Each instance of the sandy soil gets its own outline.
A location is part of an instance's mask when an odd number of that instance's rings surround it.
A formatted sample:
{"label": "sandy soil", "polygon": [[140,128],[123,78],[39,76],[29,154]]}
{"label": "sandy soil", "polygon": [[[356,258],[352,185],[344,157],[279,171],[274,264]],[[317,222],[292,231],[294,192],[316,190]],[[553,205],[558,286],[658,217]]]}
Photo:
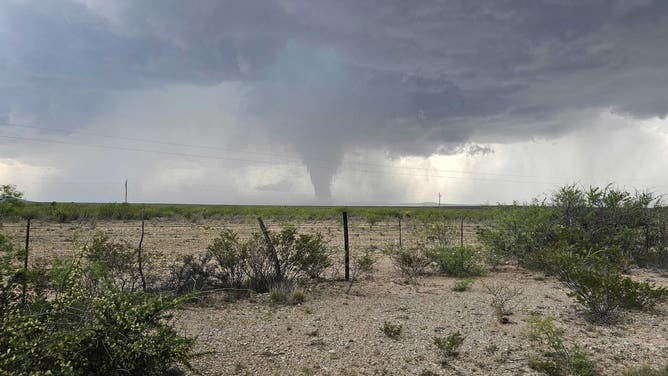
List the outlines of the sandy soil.
{"label": "sandy soil", "polygon": [[[614,325],[591,325],[557,281],[510,267],[477,279],[469,291],[455,292],[450,290],[456,279],[439,276],[422,277],[416,284],[405,284],[387,260],[383,260],[374,278],[356,282],[347,295],[345,282],[322,283],[312,288],[305,303],[298,306],[278,306],[270,303],[266,295],[231,303],[211,300],[202,307],[191,307],[178,313],[176,322],[185,333],[198,337],[200,349],[216,353],[196,361],[196,365],[205,375],[414,375],[425,374],[500,375],[537,374],[527,366],[528,353],[532,351],[532,343],[527,336],[527,318],[531,312],[554,317],[556,326],[563,329],[566,343],[584,346],[602,375],[615,375],[626,367],[644,364],[660,366],[668,359],[668,305],[663,305],[654,313],[633,312],[624,314],[620,322]],[[515,300],[516,306],[508,324],[499,324],[490,305],[491,296],[483,286],[500,283],[522,288],[522,294]],[[446,336],[457,331],[466,337],[458,356],[443,367],[433,342],[433,336]],[[401,336],[396,340],[388,338],[380,329],[385,321],[402,325]],[[667,287],[668,278],[645,273],[643,277],[650,278]]]}

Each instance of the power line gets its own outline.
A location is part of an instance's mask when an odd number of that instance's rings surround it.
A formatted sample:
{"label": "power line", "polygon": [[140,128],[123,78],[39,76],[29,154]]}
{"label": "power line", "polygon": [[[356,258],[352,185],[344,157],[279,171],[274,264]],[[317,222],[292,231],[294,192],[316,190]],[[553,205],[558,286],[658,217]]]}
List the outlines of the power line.
{"label": "power line", "polygon": [[[491,173],[416,167],[400,166],[357,161],[345,161],[341,162],[324,159],[315,158],[315,161],[346,166],[349,170],[372,174],[379,174],[418,177],[457,179],[462,179],[491,182],[530,183],[553,185],[563,184],[563,182],[532,180],[538,176],[511,174]],[[249,163],[275,165],[280,163],[302,168],[305,163],[300,159],[288,157],[291,161],[281,161],[230,157],[159,150],[120,146],[85,144],[68,141],[27,137],[0,135],[4,139],[32,142],[58,144],[92,148],[162,154],[191,158],[222,160]],[[69,132],[88,136],[112,139],[150,143],[159,145],[184,147],[223,151],[232,151],[242,153],[250,153],[271,156],[285,156],[280,154],[249,151],[236,151],[229,149],[168,142],[156,141],[138,138],[104,135],[84,132],[73,131]],[[0,123],[6,126],[44,130],[68,132],[68,130],[61,128],[49,128],[9,123]],[[364,169],[357,166],[365,166],[392,169],[392,172]],[[400,172],[396,170],[405,170],[435,172],[436,174],[427,173],[421,174],[415,174]],[[521,180],[492,178],[497,176],[502,177],[529,178]],[[467,174],[473,176],[452,176],[443,173]],[[559,179],[571,181],[578,179],[565,177],[555,177]],[[57,184],[80,184],[73,182],[63,182]],[[84,183],[88,184],[118,184],[116,183]],[[474,175],[481,175],[490,177],[478,177]],[[289,176],[293,178],[298,176]]]}
{"label": "power line", "polygon": [[[226,148],[199,145],[160,141],[131,137],[106,135],[97,133],[76,131],[63,128],[52,128],[10,123],[0,123],[2,125],[21,128],[60,132],[103,138],[146,143],[167,146],[171,146],[220,151],[259,155],[264,155],[272,157],[279,157],[302,164],[303,160],[295,157],[277,153],[273,153],[251,150],[238,150]],[[438,173],[454,173],[472,175],[502,176],[506,177],[535,178],[538,176],[516,174],[509,174],[485,172],[460,170],[441,169],[407,166],[399,166],[377,163],[358,161],[342,161],[320,158],[309,158],[310,161],[315,161],[332,165],[347,164],[354,165],[352,164],[374,167],[409,170],[434,171]]]}

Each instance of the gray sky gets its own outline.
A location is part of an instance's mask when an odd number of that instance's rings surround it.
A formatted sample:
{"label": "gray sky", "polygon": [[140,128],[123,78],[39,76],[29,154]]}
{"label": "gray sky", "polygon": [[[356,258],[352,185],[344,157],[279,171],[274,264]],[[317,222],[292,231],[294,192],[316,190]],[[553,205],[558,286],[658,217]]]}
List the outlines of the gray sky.
{"label": "gray sky", "polygon": [[129,179],[129,201],[261,204],[366,204],[434,202],[441,192],[443,202],[476,204],[530,200],[565,184],[604,185],[611,182],[626,188],[668,193],[668,2],[664,1],[358,1],[279,0],[271,1],[0,0],[0,182],[17,184],[29,199],[49,201],[123,201],[123,180]]}

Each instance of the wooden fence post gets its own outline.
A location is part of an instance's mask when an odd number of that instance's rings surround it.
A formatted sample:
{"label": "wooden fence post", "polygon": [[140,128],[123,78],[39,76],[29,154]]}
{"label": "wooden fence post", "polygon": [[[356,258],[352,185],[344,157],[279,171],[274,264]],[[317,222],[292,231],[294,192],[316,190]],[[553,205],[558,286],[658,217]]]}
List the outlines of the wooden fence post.
{"label": "wooden fence post", "polygon": [[465,218],[461,217],[460,222],[460,247],[463,248],[464,246],[464,219]]}
{"label": "wooden fence post", "polygon": [[143,271],[142,248],[143,241],[145,232],[145,224],[144,213],[142,209],[141,235],[138,246],[138,270],[141,280],[143,291],[145,292],[147,288],[145,279]]}
{"label": "wooden fence post", "polygon": [[272,241],[268,231],[265,226],[261,218],[262,217],[257,217],[260,227],[265,239],[267,246],[271,253],[273,258],[276,275],[278,281],[282,280],[281,268],[280,267],[280,262],[278,258],[277,251]]}
{"label": "wooden fence post", "polygon": [[349,245],[348,222],[347,212],[344,211],[342,214],[343,215],[344,237],[344,248],[345,252],[344,257],[345,279],[345,281],[349,281],[350,275],[349,276],[350,267],[349,263],[350,263]]}
{"label": "wooden fence post", "polygon": [[31,219],[27,217],[26,228],[25,247],[24,264],[23,268],[22,289],[22,305],[24,308],[26,303],[27,285],[27,281],[28,275],[27,275],[29,255],[30,230],[31,224]]}

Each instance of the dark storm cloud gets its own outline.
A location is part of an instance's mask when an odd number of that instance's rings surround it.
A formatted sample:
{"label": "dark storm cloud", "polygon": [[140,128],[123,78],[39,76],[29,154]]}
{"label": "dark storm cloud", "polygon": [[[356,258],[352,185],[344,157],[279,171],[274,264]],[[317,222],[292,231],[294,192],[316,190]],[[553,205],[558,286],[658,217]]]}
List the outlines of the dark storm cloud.
{"label": "dark storm cloud", "polygon": [[[45,2],[5,1],[0,7],[0,119],[26,119],[48,124],[84,124],[113,103],[112,99],[128,91],[177,84],[212,85],[233,81],[247,88],[240,117],[262,125],[275,141],[292,145],[304,158],[319,196],[329,196],[329,184],[342,155],[351,147],[377,147],[395,155],[461,152],[469,142],[516,141],[538,136],[555,136],[568,132],[573,125],[552,121],[562,113],[606,109],[641,118],[667,115],[668,103],[665,89],[668,85],[668,2],[662,1],[403,1],[123,1],[113,2],[90,0],[75,2],[62,0]],[[469,152],[489,152],[483,146]]]}

